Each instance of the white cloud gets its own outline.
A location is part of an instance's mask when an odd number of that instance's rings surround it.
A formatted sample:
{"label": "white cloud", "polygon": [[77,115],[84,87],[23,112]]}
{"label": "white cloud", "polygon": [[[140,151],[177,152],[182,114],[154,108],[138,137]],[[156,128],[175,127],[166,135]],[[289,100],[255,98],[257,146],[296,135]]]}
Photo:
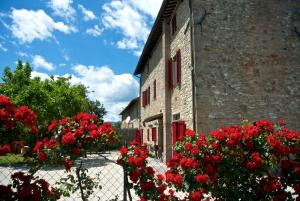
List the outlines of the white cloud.
{"label": "white cloud", "polygon": [[50,79],[50,76],[48,74],[35,71],[32,71],[31,73],[31,77],[32,79],[38,77],[42,78],[40,79],[43,80]]}
{"label": "white cloud", "polygon": [[83,13],[84,17],[83,19],[86,21],[93,20],[97,18],[93,12],[89,10],[88,10],[83,6],[80,4],[79,3],[78,7],[81,11]]}
{"label": "white cloud", "polygon": [[21,51],[17,52],[17,55],[23,57],[28,57],[29,56],[26,52],[22,52]]}
{"label": "white cloud", "polygon": [[153,19],[156,18],[158,12],[161,6],[163,0],[150,0],[152,1],[146,0],[137,0],[139,1],[133,0],[129,0],[130,4],[135,7],[139,9],[141,11],[151,16]]}
{"label": "white cloud", "polygon": [[73,66],[73,68],[77,76],[71,78],[75,80],[79,78],[81,83],[89,87],[89,91],[93,91],[89,96],[93,99],[98,99],[103,103],[109,114],[105,119],[111,121],[116,121],[120,120],[118,114],[121,112],[122,108],[126,106],[130,100],[138,95],[139,87],[138,83],[131,74],[124,74],[116,75],[109,67],[105,66],[100,67],[80,65]]}
{"label": "white cloud", "polygon": [[98,25],[93,26],[95,27],[86,30],[86,33],[95,37],[100,36],[102,34],[103,30],[104,29],[100,29]]}
{"label": "white cloud", "polygon": [[5,52],[7,52],[9,50],[6,48],[0,43],[0,49]]}
{"label": "white cloud", "polygon": [[119,0],[115,0],[103,5],[103,10],[104,12],[102,20],[105,28],[110,29],[115,29],[121,32],[123,38],[117,43],[117,47],[125,49],[138,49],[143,45],[146,40],[149,33],[150,29],[147,23],[147,17],[130,4],[130,2],[125,0],[123,1]]}
{"label": "white cloud", "polygon": [[43,68],[49,71],[54,70],[55,68],[53,64],[49,62],[46,61],[42,56],[38,55],[34,55],[33,58],[33,62],[32,60],[33,65],[35,68],[35,69],[39,68]]}
{"label": "white cloud", "polygon": [[12,32],[13,36],[17,38],[22,43],[30,43],[36,39],[43,40],[52,37],[52,32],[56,30],[67,34],[78,31],[72,26],[67,25],[62,22],[56,22],[50,17],[42,10],[35,11],[31,10],[21,9],[22,10],[13,9],[11,16],[12,20],[12,25],[9,27]]}
{"label": "white cloud", "polygon": [[75,9],[70,5],[74,2],[71,0],[52,0],[49,2],[49,6],[53,9],[54,13],[53,14],[57,16],[61,17],[67,20],[73,20],[75,19],[74,16],[76,14]]}

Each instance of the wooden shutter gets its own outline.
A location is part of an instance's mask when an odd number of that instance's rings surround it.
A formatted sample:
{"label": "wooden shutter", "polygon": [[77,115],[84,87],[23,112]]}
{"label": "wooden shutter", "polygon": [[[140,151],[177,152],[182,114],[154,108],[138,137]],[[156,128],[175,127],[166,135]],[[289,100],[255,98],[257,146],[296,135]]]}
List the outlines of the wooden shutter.
{"label": "wooden shutter", "polygon": [[141,138],[141,144],[143,144],[143,129],[140,130]]}
{"label": "wooden shutter", "polygon": [[150,100],[151,98],[150,93],[151,95],[150,90],[150,85],[148,88],[148,104],[150,104]]}
{"label": "wooden shutter", "polygon": [[177,128],[177,122],[173,122],[172,125],[172,143],[175,144],[177,140],[177,131],[178,133]]}
{"label": "wooden shutter", "polygon": [[157,139],[157,133],[156,130],[157,132],[156,128],[152,128],[152,141],[156,143]]}
{"label": "wooden shutter", "polygon": [[177,84],[180,85],[181,83],[181,53],[180,48],[176,53],[176,59],[177,63],[176,61],[177,67],[176,65],[177,69],[176,67],[177,71]]}
{"label": "wooden shutter", "polygon": [[148,128],[147,131],[147,141],[150,141],[150,133]]}
{"label": "wooden shutter", "polygon": [[178,130],[179,136],[179,138],[182,139],[183,139],[183,138],[185,135],[186,126],[184,121],[179,121],[178,124],[178,128],[179,132]]}
{"label": "wooden shutter", "polygon": [[154,80],[153,85],[153,99],[156,100],[156,80]]}
{"label": "wooden shutter", "polygon": [[136,131],[135,138],[139,145],[141,145],[141,135],[140,130],[137,129]]}
{"label": "wooden shutter", "polygon": [[168,61],[168,86],[169,90],[172,90],[173,86],[173,79],[172,75],[173,77],[172,68],[172,59],[171,57]]}

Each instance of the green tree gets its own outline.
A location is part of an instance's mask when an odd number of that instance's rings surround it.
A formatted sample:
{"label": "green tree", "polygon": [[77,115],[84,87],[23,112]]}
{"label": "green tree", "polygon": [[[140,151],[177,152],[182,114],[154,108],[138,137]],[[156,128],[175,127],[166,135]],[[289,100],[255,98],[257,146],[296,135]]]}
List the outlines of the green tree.
{"label": "green tree", "polygon": [[99,100],[94,100],[96,101],[89,100],[89,104],[88,109],[89,113],[96,115],[99,120],[103,120],[104,115],[108,114],[107,113],[107,112],[103,105]]}
{"label": "green tree", "polygon": [[70,117],[80,112],[86,112],[91,111],[98,116],[102,117],[106,112],[102,104],[98,101],[90,101],[87,97],[87,89],[83,84],[71,85],[70,81],[71,77],[66,78],[62,77],[55,78],[51,75],[51,79],[41,80],[39,77],[35,78],[31,78],[31,74],[32,70],[29,63],[24,64],[19,60],[14,71],[7,67],[5,67],[3,76],[2,78],[3,82],[0,86],[0,94],[7,96],[14,102],[16,106],[27,105],[38,115],[38,122],[40,127],[40,131],[44,131],[49,123],[53,119],[60,119],[68,116]]}

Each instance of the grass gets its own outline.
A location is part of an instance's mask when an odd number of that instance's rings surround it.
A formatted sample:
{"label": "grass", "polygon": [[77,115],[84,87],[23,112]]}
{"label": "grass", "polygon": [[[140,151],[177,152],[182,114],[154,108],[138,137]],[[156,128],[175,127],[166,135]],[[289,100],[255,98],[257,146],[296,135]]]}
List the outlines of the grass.
{"label": "grass", "polygon": [[1,156],[0,159],[0,165],[17,164],[27,164],[33,162],[34,159],[32,158],[27,158],[29,157],[26,158],[22,156],[24,155],[18,154],[9,154],[5,156]]}

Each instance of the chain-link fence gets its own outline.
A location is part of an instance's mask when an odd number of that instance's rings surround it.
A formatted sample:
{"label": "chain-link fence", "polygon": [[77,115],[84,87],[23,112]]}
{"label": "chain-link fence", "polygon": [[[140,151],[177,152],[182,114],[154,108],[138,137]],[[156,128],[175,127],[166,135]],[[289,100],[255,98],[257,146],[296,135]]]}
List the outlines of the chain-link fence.
{"label": "chain-link fence", "polygon": [[[71,171],[67,172],[63,166],[55,165],[43,165],[34,175],[47,181],[51,185],[63,192],[65,191],[70,193],[69,197],[65,192],[65,196],[61,196],[60,200],[93,200],[100,201],[138,200],[138,198],[133,191],[128,191],[125,180],[123,168],[119,165],[116,162],[119,156],[119,152],[116,150],[112,151],[109,151],[93,153],[89,153],[82,159],[75,161]],[[32,166],[30,164],[30,158],[26,159],[20,154],[10,154],[5,156],[0,156],[0,185],[7,185],[12,183],[11,175],[19,171],[28,172]],[[153,167],[157,173],[163,173],[167,170],[165,164],[159,159],[149,158],[149,165]],[[83,199],[77,180],[78,178],[76,174],[79,168],[81,168],[82,183],[84,190],[84,197]],[[125,188],[126,195],[124,192]]]}

